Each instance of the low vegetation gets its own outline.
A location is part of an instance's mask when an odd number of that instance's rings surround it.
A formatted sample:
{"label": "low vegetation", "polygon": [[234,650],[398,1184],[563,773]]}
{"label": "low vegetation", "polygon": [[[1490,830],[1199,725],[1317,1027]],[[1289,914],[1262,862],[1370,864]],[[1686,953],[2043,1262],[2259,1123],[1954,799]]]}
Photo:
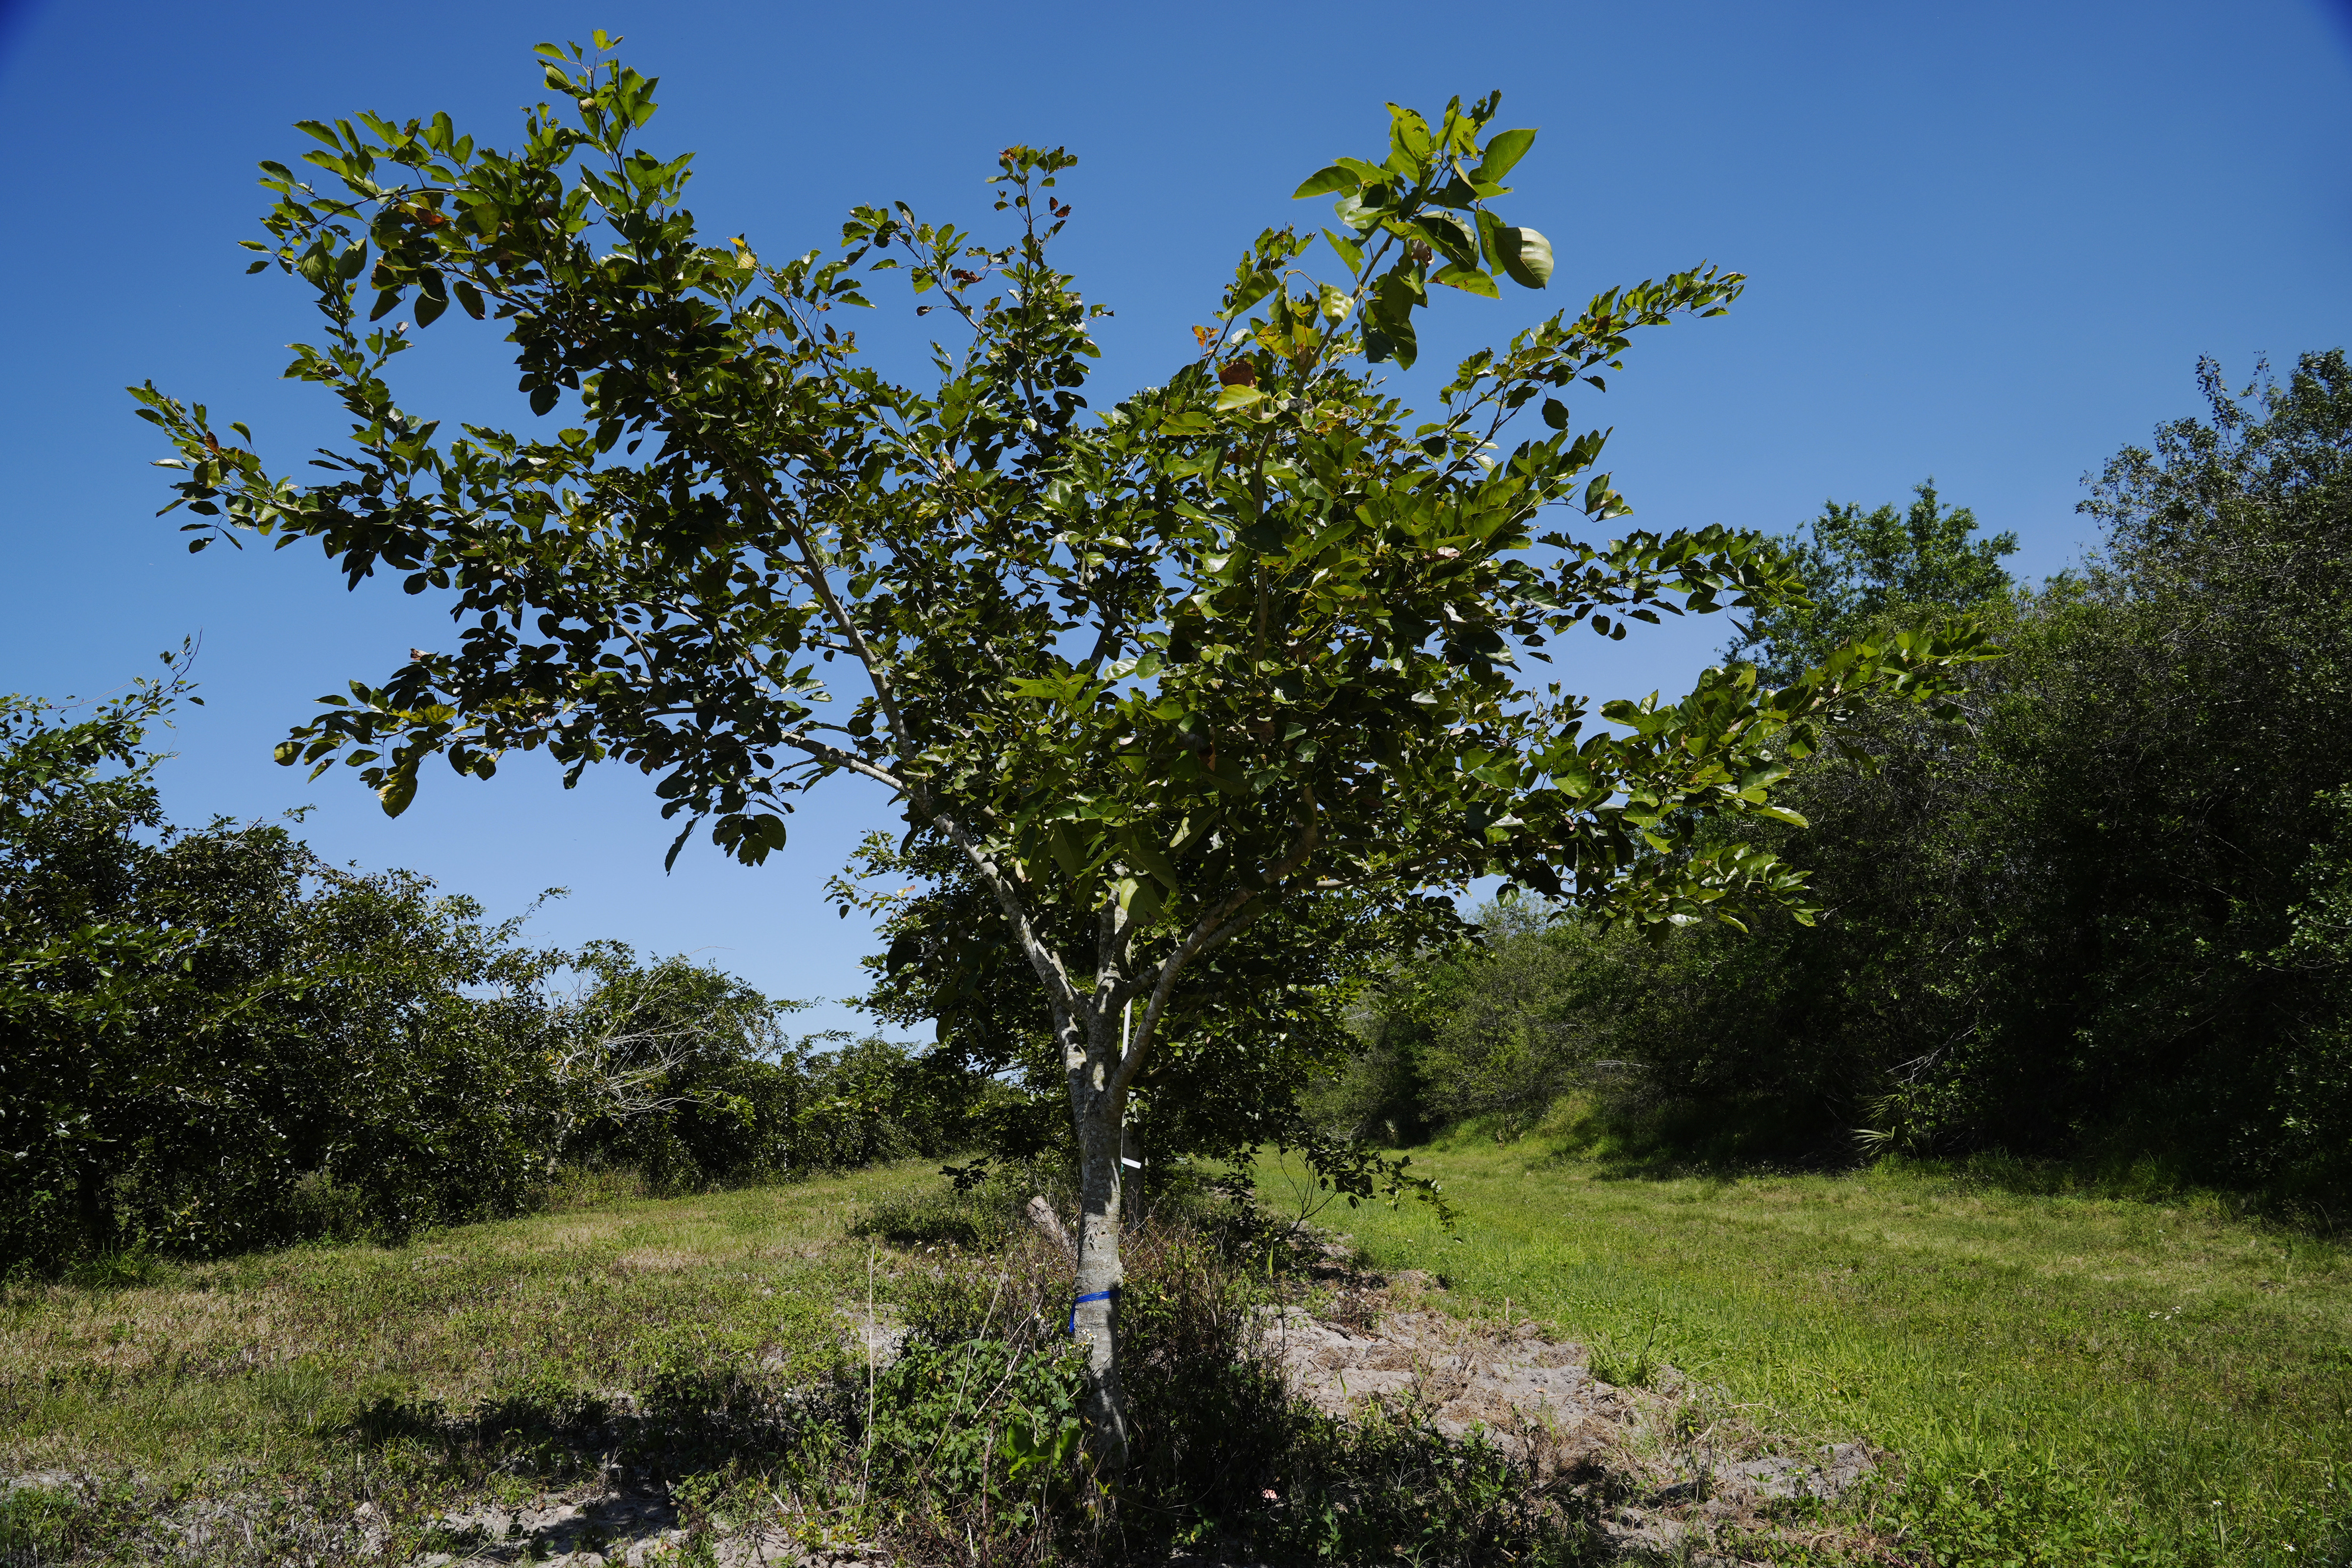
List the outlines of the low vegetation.
{"label": "low vegetation", "polygon": [[[1609,1488],[1537,1485],[1503,1449],[1446,1441],[1407,1403],[1350,1426],[1294,1402],[1253,1343],[1254,1307],[1289,1301],[1346,1315],[1283,1238],[1288,1220],[1326,1199],[1308,1166],[1265,1163],[1253,1211],[1204,1186],[1160,1197],[1130,1237],[1135,1459],[1113,1497],[1077,1444],[1081,1367],[1066,1339],[1067,1256],[1015,1217],[1018,1194],[1057,1181],[1028,1171],[958,1193],[919,1161],[790,1184],[656,1201],[611,1176],[574,1184],[548,1213],[373,1244],[320,1245],[10,1288],[0,1309],[0,1464],[16,1482],[0,1505],[0,1562],[254,1561],[263,1547],[353,1563],[617,1542],[705,1562],[729,1542],[872,1551],[908,1562],[1090,1563],[1187,1547],[1212,1561],[1390,1561],[1402,1542],[1426,1562],[1603,1560]],[[1528,1321],[1582,1345],[1604,1381],[1687,1389],[1677,1419],[1698,1444],[1713,1424],[1871,1449],[1879,1470],[1842,1501],[1790,1503],[1716,1535],[1728,1560],[1788,1563],[2274,1564],[2352,1562],[2340,1495],[2352,1485],[2352,1258],[2341,1245],[2248,1221],[2218,1198],[2075,1191],[2019,1166],[1884,1166],[1857,1174],[1722,1177],[1633,1173],[1542,1131],[1507,1146],[1480,1134],[1415,1152],[1464,1216],[1449,1237],[1425,1205],[1322,1209],[1375,1268],[1432,1276],[1418,1301],[1474,1323]]]}
{"label": "low vegetation", "polygon": [[[1892,1455],[1888,1482],[1863,1506],[1896,1561],[1945,1563],[2279,1564],[2352,1562],[2352,1249],[2341,1242],[2249,1219],[2219,1195],[2084,1184],[2015,1162],[1884,1164],[1847,1174],[1644,1174],[1540,1131],[1506,1144],[1477,1129],[1415,1154],[1466,1219],[1452,1238],[1423,1209],[1363,1206],[1345,1223],[1377,1264],[1443,1268],[1462,1297],[1558,1321],[1622,1374],[1668,1364],[1822,1440],[1866,1439]],[[1288,1200],[1298,1175],[1275,1166],[1261,1184],[1276,1205]]]}
{"label": "low vegetation", "polygon": [[[520,1549],[518,1521],[622,1497],[662,1530],[636,1544],[706,1556],[721,1539],[801,1549],[864,1547],[919,1562],[1107,1562],[1171,1542],[1282,1557],[1380,1557],[1392,1542],[1419,1539],[1439,1555],[1504,1550],[1535,1562],[1575,1558],[1587,1533],[1579,1511],[1531,1496],[1496,1449],[1450,1442],[1403,1408],[1365,1424],[1339,1424],[1293,1402],[1251,1343],[1256,1305],[1296,1292],[1296,1271],[1278,1231],[1209,1197],[1137,1224],[1126,1314],[1141,1408],[1132,1464],[1114,1489],[1078,1448],[1084,1363],[1066,1329],[1072,1259],[1043,1237],[1000,1223],[1023,1182],[958,1194],[915,1162],[843,1177],[667,1201],[593,1193],[540,1216],[438,1231],[396,1245],[315,1245],[226,1262],[142,1265],[101,1282],[25,1284],[8,1291],[0,1322],[1,1466],[0,1550],[12,1563],[185,1558],[232,1563],[288,1550],[324,1562],[405,1561],[416,1551]],[[994,1246],[960,1250],[978,1210]]]}

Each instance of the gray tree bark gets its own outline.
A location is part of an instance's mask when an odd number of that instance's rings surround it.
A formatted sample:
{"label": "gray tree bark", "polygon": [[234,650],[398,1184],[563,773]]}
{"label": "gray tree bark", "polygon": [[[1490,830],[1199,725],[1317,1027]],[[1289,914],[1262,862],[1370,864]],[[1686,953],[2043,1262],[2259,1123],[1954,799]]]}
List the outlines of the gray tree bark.
{"label": "gray tree bark", "polygon": [[1120,1248],[1125,1087],[1117,1077],[1121,1059],[1116,1018],[1109,1009],[1097,1009],[1083,1026],[1075,1018],[1062,1025],[1079,1158],[1080,1193],[1076,1271],[1071,1331],[1087,1347],[1088,1377],[1084,1405],[1090,1444],[1099,1467],[1113,1473],[1124,1468],[1129,1451],[1128,1412],[1118,1375],[1118,1293],[1124,1281]]}

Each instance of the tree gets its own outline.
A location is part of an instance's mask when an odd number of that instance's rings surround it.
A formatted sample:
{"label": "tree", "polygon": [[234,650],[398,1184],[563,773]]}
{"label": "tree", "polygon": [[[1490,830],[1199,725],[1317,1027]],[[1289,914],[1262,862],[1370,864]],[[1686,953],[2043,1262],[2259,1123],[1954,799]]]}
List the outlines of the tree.
{"label": "tree", "polygon": [[1780,540],[1805,593],[1758,607],[1726,658],[1754,657],[1766,680],[1790,681],[1847,642],[1895,618],[1971,613],[2007,595],[2013,585],[2000,561],[2019,549],[2014,531],[1973,539],[1979,525],[1969,508],[1942,509],[1932,478],[1916,488],[1914,503],[1903,512],[1887,504],[1864,514],[1857,504],[1829,501],[1809,526],[1810,539],[1789,535]]}
{"label": "tree", "polygon": [[[1306,1154],[1326,1184],[1355,1201],[1373,1195],[1436,1198],[1433,1184],[1405,1174],[1409,1160],[1381,1160],[1305,1116],[1298,1090],[1312,1079],[1341,1068],[1356,1046],[1347,1017],[1351,1003],[1395,955],[1462,926],[1450,902],[1438,897],[1378,901],[1349,889],[1294,893],[1186,966],[1160,1012],[1160,1043],[1129,1086],[1130,1170],[1198,1155],[1243,1161],[1269,1142]],[[866,962],[877,981],[860,1005],[903,1026],[936,1020],[939,1062],[968,1075],[1019,1084],[1024,1094],[999,1103],[988,1121],[989,1154],[1027,1158],[1055,1143],[1055,1122],[1068,1128],[1064,1063],[1034,978],[988,890],[965,873],[953,846],[921,834],[908,853],[877,833],[852,863],[858,879],[836,881],[835,896],[887,910],[887,950]],[[868,894],[864,883],[908,883],[903,893]]]}
{"label": "tree", "polygon": [[[1776,827],[1824,915],[1812,930],[1768,915],[1748,937],[1693,929],[1660,944],[1616,942],[1587,951],[1605,985],[1578,1017],[1644,1072],[1598,1080],[1621,1133],[1663,1132],[1680,1153],[1833,1163],[1875,1148],[1946,1154],[1984,1150],[2137,1165],[2333,1208],[2352,1187],[2351,816],[2345,811],[2352,753],[2340,716],[2352,703],[2352,365],[2334,350],[2300,355],[2291,374],[2233,392],[2210,363],[2198,367],[2208,410],[2171,422],[2096,469],[2084,510],[2102,522],[2102,549],[2081,570],[1978,604],[2007,657],[1970,668],[1955,697],[1969,724],[1935,723],[1906,704],[1863,714],[1774,792],[1813,824],[1802,838]],[[1436,1023],[1467,1011],[1465,984],[1446,993]],[[1383,1005],[1391,1039],[1419,1019],[1405,1007]]]}
{"label": "tree", "polygon": [[562,956],[520,946],[515,921],[488,926],[468,900],[433,897],[430,884],[407,873],[366,876],[324,865],[280,824],[221,821],[184,831],[163,817],[147,737],[188,691],[179,660],[166,681],[142,683],[81,719],[40,700],[0,694],[0,1261],[49,1266],[121,1247],[205,1254],[338,1228],[383,1232],[514,1211],[543,1175],[563,1090],[548,1074],[539,981]]}
{"label": "tree", "polygon": [[[133,389],[178,448],[194,548],[243,532],[319,542],[353,585],[382,569],[450,598],[457,647],[418,651],[381,687],[355,683],[280,747],[281,761],[352,764],[396,814],[433,755],[481,778],[510,752],[546,748],[568,772],[611,758],[657,776],[664,813],[751,863],[781,847],[793,795],[841,773],[879,784],[917,827],[953,845],[1040,985],[1069,1100],[1083,1191],[1076,1330],[1089,1340],[1095,1451],[1115,1468],[1126,1447],[1116,1354],[1122,1114],[1187,971],[1294,894],[1349,891],[1381,905],[1493,873],[1549,894],[1603,899],[1643,922],[1709,918],[1736,895],[1794,899],[1800,879],[1721,826],[1774,813],[1768,787],[1864,689],[1927,690],[1969,642],[1910,635],[1844,649],[1777,692],[1743,668],[1711,670],[1682,702],[1587,704],[1521,674],[1550,637],[1770,596],[1787,582],[1761,541],[1719,528],[1587,543],[1553,526],[1557,505],[1607,522],[1628,510],[1558,395],[1617,365],[1634,331],[1725,309],[1743,279],[1710,266],[1599,295],[1463,361],[1419,422],[1368,366],[1411,366],[1432,284],[1486,298],[1550,279],[1549,243],[1494,210],[1534,131],[1492,131],[1496,98],[1430,119],[1394,105],[1381,157],[1339,160],[1297,193],[1337,197],[1336,228],[1266,230],[1245,253],[1190,363],[1087,422],[1091,306],[1051,263],[1067,153],[1008,147],[992,182],[1012,237],[993,247],[900,205],[854,208],[839,252],[765,262],[742,237],[708,245],[681,201],[690,162],[632,148],[656,85],[595,46],[540,48],[551,101],[529,111],[518,151],[485,148],[448,120],[306,122],[317,186],[276,163],[259,258],[313,288],[327,331],[288,372],[329,388],[352,421],[317,483],[272,476],[240,424],[225,443],[203,406]],[[415,340],[395,310],[426,328],[450,306],[504,327],[533,416],[574,413],[577,424],[445,432],[400,406],[385,376]],[[863,359],[841,316],[889,270],[956,328],[928,392],[889,381]],[[1505,448],[1503,432],[1523,412],[1541,428]]]}

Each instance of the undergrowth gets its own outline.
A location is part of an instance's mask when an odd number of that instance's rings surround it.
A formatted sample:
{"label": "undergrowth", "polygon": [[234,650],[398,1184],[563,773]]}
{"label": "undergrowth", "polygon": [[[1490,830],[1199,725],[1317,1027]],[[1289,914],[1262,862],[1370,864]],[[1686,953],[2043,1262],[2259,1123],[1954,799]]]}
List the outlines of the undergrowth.
{"label": "undergrowth", "polygon": [[[26,1367],[9,1411],[18,1468],[33,1421],[49,1422],[54,1450],[75,1421],[86,1435],[67,1481],[0,1495],[0,1568],[107,1562],[359,1563],[482,1549],[464,1510],[614,1490],[665,1499],[677,1509],[685,1562],[709,1557],[720,1540],[757,1533],[777,1549],[859,1553],[916,1563],[1103,1566],[1191,1550],[1218,1562],[1314,1563],[1578,1563],[1594,1555],[1586,1501],[1542,1485],[1494,1446],[1449,1440],[1410,1404],[1339,1423],[1291,1398],[1260,1339],[1265,1309],[1302,1298],[1317,1251],[1307,1237],[1204,1182],[1151,1194],[1128,1239],[1121,1323],[1133,1423],[1131,1464],[1115,1479],[1091,1468],[1077,1419],[1084,1362],[1067,1331],[1072,1269],[1066,1255],[1020,1216],[1030,1195],[1067,1196],[1050,1171],[1017,1170],[962,1187],[892,1178],[818,1257],[744,1225],[761,1212],[822,1223],[823,1189],[700,1199],[701,1233],[672,1227],[665,1250],[645,1222],[679,1207],[625,1201],[613,1215],[581,1208],[402,1249],[312,1253],[174,1270],[163,1285],[27,1289],[13,1300],[22,1339],[81,1358],[65,1387]],[[360,1316],[373,1304],[378,1356],[454,1310],[494,1337],[504,1372],[464,1373],[457,1339],[439,1383],[395,1384],[318,1360],[255,1366],[224,1342],[193,1370],[186,1357],[133,1355],[153,1321],[243,1300],[274,1302],[278,1337],[306,1310],[299,1291],[345,1290],[314,1332],[320,1347],[368,1336]],[[94,1444],[131,1433],[140,1401],[182,1399],[190,1388],[234,1387],[247,1426],[235,1448],[203,1467],[90,1464]],[[595,1347],[620,1308],[660,1311],[662,1322],[623,1346]],[[516,1335],[542,1321],[535,1360]],[[591,1253],[577,1232],[604,1226]]]}

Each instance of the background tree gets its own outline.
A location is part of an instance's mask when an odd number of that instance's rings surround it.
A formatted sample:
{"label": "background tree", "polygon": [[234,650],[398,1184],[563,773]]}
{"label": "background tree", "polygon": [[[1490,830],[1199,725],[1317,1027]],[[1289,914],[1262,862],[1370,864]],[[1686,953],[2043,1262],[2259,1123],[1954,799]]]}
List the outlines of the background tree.
{"label": "background tree", "polygon": [[1975,515],[1967,508],[1944,509],[1931,478],[1916,488],[1914,503],[1903,511],[1885,504],[1865,514],[1856,503],[1827,502],[1804,536],[1785,536],[1781,542],[1805,592],[1757,605],[1726,658],[1753,659],[1767,680],[1790,681],[1856,636],[1895,623],[1978,610],[2004,597],[2012,584],[2000,561],[2019,549],[2013,531],[1979,538]]}
{"label": "background tree", "polygon": [[[1558,395],[1616,364],[1635,330],[1725,308],[1742,279],[1709,267],[1600,295],[1463,361],[1422,419],[1381,388],[1367,362],[1411,364],[1433,284],[1486,297],[1549,280],[1549,246],[1493,208],[1534,132],[1491,132],[1494,98],[1429,119],[1395,106],[1381,157],[1335,163],[1298,191],[1339,198],[1320,278],[1303,268],[1318,236],[1270,229],[1245,252],[1192,363],[1084,423],[1092,307],[1049,261],[1067,153],[1009,147],[993,183],[1013,237],[993,247],[899,206],[855,209],[839,255],[765,263],[742,239],[706,245],[682,199],[688,165],[630,145],[654,111],[654,82],[601,53],[542,47],[549,89],[513,153],[484,148],[443,117],[306,124],[330,189],[265,164],[276,198],[260,258],[314,289],[328,334],[289,370],[330,389],[353,420],[321,483],[274,477],[248,446],[223,442],[203,408],[138,390],[179,450],[195,546],[244,531],[319,542],[354,585],[381,568],[450,597],[458,646],[416,655],[381,687],[353,684],[280,750],[322,769],[341,755],[398,812],[431,756],[482,777],[510,752],[547,747],[569,773],[610,757],[655,774],[665,811],[749,861],[782,845],[792,795],[837,773],[870,779],[961,855],[1041,986],[1070,1104],[1083,1192],[1076,1327],[1092,1342],[1089,1414],[1098,1455],[1116,1467],[1126,1447],[1116,1356],[1123,1110],[1189,968],[1297,894],[1348,891],[1381,905],[1490,874],[1659,921],[1706,918],[1729,896],[1794,897],[1798,879],[1730,826],[1773,813],[1769,785],[1863,689],[1918,690],[1965,647],[1911,635],[1843,651],[1777,692],[1743,668],[1712,670],[1682,703],[1587,705],[1521,673],[1563,631],[1738,603],[1783,583],[1760,541],[1718,529],[1588,544],[1554,527],[1556,506],[1609,521],[1626,510]],[[385,376],[413,335],[368,324],[406,306],[422,328],[452,305],[505,327],[532,415],[573,414],[577,425],[444,432],[400,405]],[[864,361],[837,315],[892,269],[957,330],[929,391],[890,382]],[[1539,427],[1507,447],[1502,433],[1523,412]]]}
{"label": "background tree", "polygon": [[1866,706],[1828,749],[1796,767],[1778,795],[1814,823],[1799,847],[1823,917],[1811,928],[1767,913],[1748,941],[1695,929],[1656,944],[1599,939],[1575,923],[1545,932],[1556,982],[1527,1004],[1507,992],[1503,963],[1431,953],[1377,994],[1370,1048],[1349,1081],[1412,1084],[1403,1121],[1462,1113],[1430,1065],[1437,1037],[1505,1001],[1516,1027],[1567,997],[1598,1053],[1644,1070],[1580,1081],[1603,1098],[1616,1136],[1686,1156],[1842,1162],[1876,1151],[1956,1154],[1991,1150],[2153,1170],[2334,1207],[2352,1187],[2352,987],[2347,987],[2346,785],[2352,757],[2338,715],[2352,700],[2352,378],[2338,350],[2232,393],[2210,363],[2199,367],[2207,414],[2169,423],[2103,467],[2084,508],[2105,525],[2105,552],[2042,588],[1989,594],[1979,608],[2009,657],[1969,669],[1957,700],[1968,724],[1931,723],[1907,705]]}
{"label": "background tree", "polygon": [[522,942],[520,920],[487,922],[478,905],[405,872],[371,874],[323,863],[280,822],[172,826],[160,810],[148,736],[188,691],[177,660],[173,674],[80,714],[35,698],[0,694],[0,1267],[51,1269],[118,1250],[204,1255],[320,1236],[399,1236],[418,1226],[509,1215],[536,1203],[565,1164],[627,1166],[656,1189],[692,1189],[961,1146],[978,1083],[943,1060],[922,1060],[887,1042],[784,1037],[778,1022],[789,1011],[730,976],[677,957],[646,965],[617,942],[567,952]]}
{"label": "background tree", "polygon": [[280,824],[219,822],[181,832],[162,816],[145,736],[186,689],[176,671],[76,721],[38,700],[0,696],[0,1258],[46,1267],[122,1247],[204,1254],[324,1232],[387,1232],[514,1211],[543,1180],[561,1091],[545,1070],[538,984],[559,956],[519,943],[515,924],[488,926],[469,900],[436,897],[422,878],[364,875],[323,865]]}

